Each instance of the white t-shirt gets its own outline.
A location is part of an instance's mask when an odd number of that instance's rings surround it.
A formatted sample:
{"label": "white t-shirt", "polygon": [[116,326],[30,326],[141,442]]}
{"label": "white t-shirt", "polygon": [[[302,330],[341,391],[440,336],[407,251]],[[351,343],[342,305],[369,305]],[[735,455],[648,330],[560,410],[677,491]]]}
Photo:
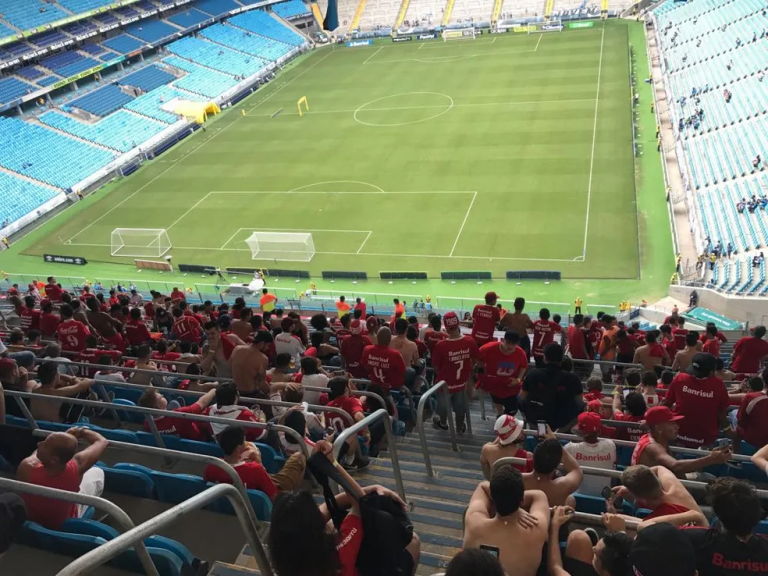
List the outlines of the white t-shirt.
{"label": "white t-shirt", "polygon": [[655,407],[660,405],[660,400],[658,395],[654,393],[655,394],[648,394],[644,393],[643,395],[647,408]]}
{"label": "white t-shirt", "polygon": [[290,354],[297,365],[301,362],[301,354],[304,352],[304,348],[300,341],[289,333],[284,332],[277,335],[274,340],[275,344],[275,349],[277,354],[285,353]]}
{"label": "white t-shirt", "polygon": [[[329,379],[325,374],[302,375],[301,386],[322,387],[326,387]],[[305,403],[318,405],[322,392],[313,390],[306,390],[304,394]]]}
{"label": "white t-shirt", "polygon": [[[585,442],[571,442],[565,445],[564,449],[582,466],[606,469],[615,469],[617,459],[615,443],[611,440],[601,438],[595,445]],[[601,496],[602,489],[606,486],[611,486],[610,478],[585,474],[578,492],[590,496]]]}

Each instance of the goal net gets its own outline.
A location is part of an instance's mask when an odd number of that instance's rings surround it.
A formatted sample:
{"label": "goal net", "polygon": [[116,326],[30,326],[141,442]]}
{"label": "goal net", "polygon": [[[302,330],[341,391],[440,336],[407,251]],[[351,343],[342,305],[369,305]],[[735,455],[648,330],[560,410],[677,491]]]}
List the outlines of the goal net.
{"label": "goal net", "polygon": [[111,235],[111,255],[121,257],[160,257],[166,254],[172,247],[166,229],[149,229],[119,228],[114,230]]}
{"label": "goal net", "polygon": [[463,29],[447,29],[442,31],[442,36],[444,41],[454,40],[469,39],[476,39],[476,32],[475,28],[465,28]]}
{"label": "goal net", "polygon": [[256,231],[246,241],[251,251],[253,260],[276,260],[310,262],[315,254],[313,238],[311,233],[260,232]]}

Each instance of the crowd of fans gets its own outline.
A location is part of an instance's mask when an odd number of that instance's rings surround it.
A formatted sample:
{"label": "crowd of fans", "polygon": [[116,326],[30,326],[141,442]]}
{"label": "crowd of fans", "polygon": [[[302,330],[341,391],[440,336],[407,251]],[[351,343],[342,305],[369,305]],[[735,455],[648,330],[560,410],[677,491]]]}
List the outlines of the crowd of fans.
{"label": "crowd of fans", "polygon": [[[396,300],[393,318],[370,316],[363,300],[351,306],[339,298],[339,319],[314,314],[307,323],[296,312],[285,312],[266,288],[258,310],[237,299],[233,305],[188,304],[183,290],[169,294],[92,290],[70,295],[50,277],[45,287],[7,293],[17,320],[0,347],[0,384],[7,389],[34,393],[27,405],[34,419],[73,424],[68,432],[50,434],[18,468],[17,477],[25,482],[95,495],[103,491],[104,473],[94,466],[109,444],[96,432],[77,424],[104,411],[66,402],[66,398],[98,398],[94,389],[102,383],[145,386],[137,405],[165,412],[151,417],[159,432],[190,440],[216,442],[247,488],[263,491],[274,503],[270,541],[271,558],[280,576],[371,575],[370,568],[361,569],[361,557],[372,553],[365,539],[384,536],[363,521],[377,498],[390,504],[387,518],[408,517],[400,497],[380,486],[361,488],[353,479],[386,445],[384,421],[376,421],[350,437],[335,459],[331,444],[344,429],[382,407],[398,428],[398,398],[422,393],[431,382],[446,382],[446,394],[438,393],[432,425],[442,432],[455,417],[455,431],[465,435],[468,403],[476,393],[487,395],[495,408],[495,440],[482,447],[479,467],[486,479],[473,493],[465,518],[464,549],[447,567],[447,575],[532,574],[669,575],[768,573],[768,541],[752,534],[762,517],[761,503],[752,486],[727,476],[714,479],[711,466],[739,466],[733,459],[746,443],[758,468],[768,469],[768,403],[764,392],[768,373],[761,365],[768,355],[764,326],[736,341],[728,371],[719,353],[726,338],[713,324],[700,331],[688,329],[685,318],[675,310],[658,330],[644,331],[607,314],[575,314],[567,328],[545,308],[532,320],[521,297],[506,311],[492,291],[468,316],[430,314],[423,324]],[[22,502],[0,500],[0,515],[17,521],[20,514],[53,529],[83,512],[76,505],[25,495]],[[411,528],[390,541],[389,569],[412,574],[419,559],[420,541]],[[582,497],[605,500],[604,532],[567,528]],[[347,491],[319,508],[305,490],[307,477],[325,474],[341,483]],[[206,415],[242,423],[277,423],[297,434],[186,418],[174,414]],[[601,471],[616,471],[622,444],[616,441],[634,441],[630,461],[616,486]],[[257,442],[287,457],[281,471],[268,474]],[[185,406],[164,396],[169,388],[201,393]],[[689,492],[682,479],[708,481],[707,500]],[[221,469],[210,465],[203,474],[208,482],[231,482]],[[622,514],[633,501],[650,512],[643,519]],[[16,402],[0,402],[0,414],[25,415]],[[700,454],[683,458],[677,447],[700,449]],[[513,465],[496,464],[506,457],[518,458]],[[719,524],[710,530],[711,509],[711,505]],[[375,395],[355,395],[359,385]],[[78,440],[89,445],[78,453]]]}

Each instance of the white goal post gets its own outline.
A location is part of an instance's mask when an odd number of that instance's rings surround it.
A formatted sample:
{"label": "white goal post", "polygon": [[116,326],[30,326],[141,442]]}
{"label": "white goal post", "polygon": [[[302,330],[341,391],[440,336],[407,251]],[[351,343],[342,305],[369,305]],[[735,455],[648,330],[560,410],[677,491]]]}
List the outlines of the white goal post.
{"label": "white goal post", "polygon": [[451,29],[446,29],[442,31],[442,36],[444,41],[454,40],[469,39],[476,39],[476,30],[473,26],[473,28]]}
{"label": "white goal post", "polygon": [[311,233],[285,232],[274,232],[254,231],[246,241],[252,253],[252,260],[277,260],[307,262],[311,261],[315,253],[313,238]]}
{"label": "white goal post", "polygon": [[160,257],[166,254],[172,247],[166,229],[116,228],[111,234],[111,256],[140,258],[151,257]]}

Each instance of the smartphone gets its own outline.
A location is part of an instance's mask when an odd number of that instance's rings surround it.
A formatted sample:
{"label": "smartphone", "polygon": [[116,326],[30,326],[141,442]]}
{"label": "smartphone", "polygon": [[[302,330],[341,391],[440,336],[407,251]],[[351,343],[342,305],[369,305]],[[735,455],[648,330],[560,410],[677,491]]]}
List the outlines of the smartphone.
{"label": "smartphone", "polygon": [[624,389],[623,392],[623,398],[626,400],[627,397],[629,393],[630,393],[634,390],[630,389]]}
{"label": "smartphone", "polygon": [[480,548],[480,549],[492,555],[493,556],[497,559],[499,558],[499,548],[497,547],[486,545],[482,545],[481,543]]}
{"label": "smartphone", "polygon": [[544,437],[547,433],[547,425],[545,421],[538,421],[537,424],[537,433],[539,437]]}
{"label": "smartphone", "polygon": [[606,500],[612,501],[614,497],[614,494],[609,486],[604,486],[601,492],[601,496]]}
{"label": "smartphone", "polygon": [[624,503],[624,499],[617,495],[613,501],[613,505],[615,509],[620,513]]}
{"label": "smartphone", "polygon": [[717,447],[731,447],[731,440],[727,438],[720,438],[722,439],[717,439],[715,443]]}

